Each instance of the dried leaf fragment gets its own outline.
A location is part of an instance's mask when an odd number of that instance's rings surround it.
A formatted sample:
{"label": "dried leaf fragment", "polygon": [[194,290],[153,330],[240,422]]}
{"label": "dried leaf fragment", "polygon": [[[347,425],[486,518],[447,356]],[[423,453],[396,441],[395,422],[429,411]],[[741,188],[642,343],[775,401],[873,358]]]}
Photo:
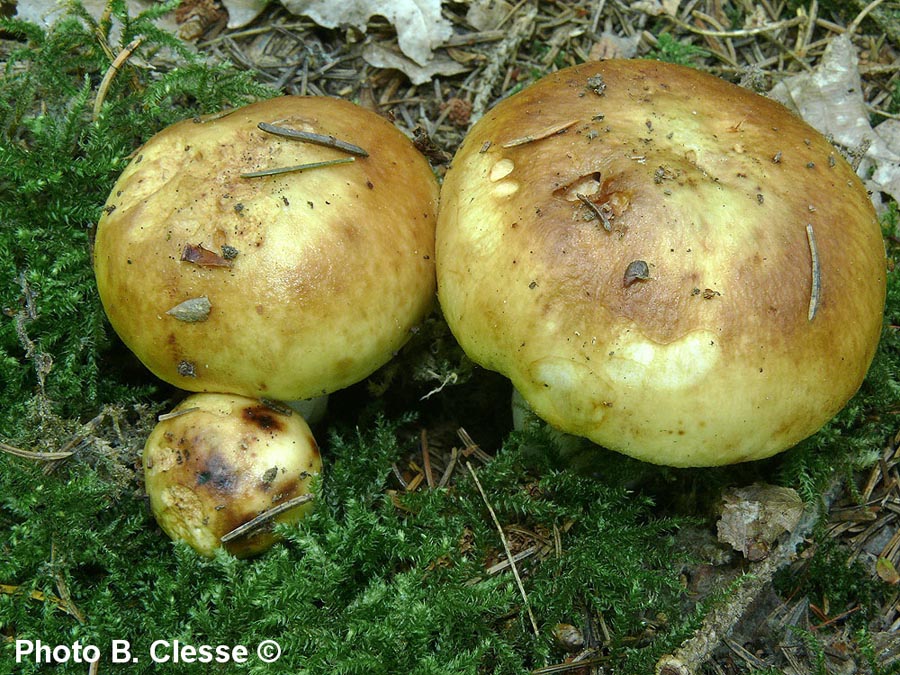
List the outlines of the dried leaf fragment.
{"label": "dried leaf fragment", "polygon": [[332,29],[350,25],[365,33],[370,17],[377,15],[383,17],[396,28],[399,47],[405,55],[421,66],[427,66],[433,59],[433,51],[446,42],[453,34],[453,24],[442,16],[441,0],[394,0],[390,3],[379,0],[344,0],[338,3],[331,0],[287,0],[282,4],[290,13],[305,15],[321,26]]}
{"label": "dried leaf fragment", "polygon": [[191,323],[202,322],[207,320],[210,314],[211,306],[209,299],[205,296],[189,299],[175,306],[165,313],[180,321]]}
{"label": "dried leaf fragment", "polygon": [[890,559],[882,556],[877,559],[876,564],[876,572],[883,581],[891,585],[897,585],[900,581],[900,574]]}
{"label": "dried leaf fragment", "polygon": [[205,248],[201,245],[197,245],[187,244],[182,252],[181,261],[188,262],[204,267],[225,267],[230,268],[233,266],[232,259],[220,255],[211,250]]}
{"label": "dried leaf fragment", "polygon": [[803,512],[803,501],[794,489],[769,485],[755,484],[730,490],[723,495],[724,502],[721,517],[717,524],[718,537],[721,542],[729,544],[736,550],[742,552],[750,561],[757,561],[765,558],[777,538],[785,532],[792,532],[798,524]]}

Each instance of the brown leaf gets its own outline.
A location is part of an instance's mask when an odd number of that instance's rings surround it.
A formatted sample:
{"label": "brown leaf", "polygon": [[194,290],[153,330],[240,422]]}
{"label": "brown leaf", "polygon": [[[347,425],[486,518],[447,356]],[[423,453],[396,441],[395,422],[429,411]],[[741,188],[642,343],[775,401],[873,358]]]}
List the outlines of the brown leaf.
{"label": "brown leaf", "polygon": [[885,557],[879,557],[876,562],[876,572],[881,579],[887,583],[893,585],[900,583],[900,573],[899,573],[891,560]]}
{"label": "brown leaf", "polygon": [[[188,262],[205,267],[226,267],[231,268],[233,264],[232,260],[222,256],[200,245],[196,245],[187,244],[182,252],[181,261]],[[230,250],[234,250],[229,247]]]}
{"label": "brown leaf", "polygon": [[799,521],[803,511],[803,503],[797,492],[793,489],[769,485],[755,484],[747,487],[731,489],[723,495],[724,502],[721,517],[717,525],[718,537],[721,542],[728,544],[751,560],[760,560],[766,557],[776,539],[784,533],[793,531]]}

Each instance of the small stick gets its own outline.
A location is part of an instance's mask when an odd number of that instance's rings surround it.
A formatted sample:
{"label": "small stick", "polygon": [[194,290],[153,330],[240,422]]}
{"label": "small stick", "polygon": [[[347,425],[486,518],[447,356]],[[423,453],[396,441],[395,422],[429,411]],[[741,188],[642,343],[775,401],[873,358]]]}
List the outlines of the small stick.
{"label": "small stick", "polygon": [[57,452],[38,452],[25,450],[0,442],[0,450],[9,454],[27,459],[51,461],[64,459],[69,457],[75,453],[70,451],[66,452],[61,451]]}
{"label": "small stick", "polygon": [[459,457],[459,450],[455,447],[451,449],[451,456],[447,466],[438,483],[438,488],[444,488],[448,483],[452,475]]}
{"label": "small stick", "polygon": [[60,569],[56,566],[55,561],[56,555],[55,542],[51,541],[51,566],[55,568],[54,575],[56,582],[56,586],[59,593],[59,597],[68,609],[67,611],[82,624],[86,623],[86,619],[84,615],[73,602],[70,592],[64,577]]}
{"label": "small stick", "polygon": [[426,478],[427,486],[432,489],[435,487],[435,482],[432,470],[431,463],[430,452],[427,439],[427,434],[426,429],[423,428],[421,432],[421,446],[423,458],[424,473]]}
{"label": "small stick", "polygon": [[847,35],[852,36],[858,28],[867,15],[879,6],[885,0],[874,0],[862,9],[862,10],[856,17],[847,29]]}
{"label": "small stick", "polygon": [[489,502],[475,471],[470,462],[466,461],[466,466],[472,477],[498,531],[508,560],[521,595],[535,635],[537,638],[540,633],[518,570],[515,560],[503,531],[502,526],[492,507]]}
{"label": "small stick", "polygon": [[699,28],[691,24],[684,22],[673,17],[670,20],[678,26],[695,34],[704,36],[724,38],[738,38],[773,32],[785,28],[789,28],[807,21],[806,17],[799,16],[792,19],[785,20],[749,29],[735,30],[711,30]]}
{"label": "small stick", "polygon": [[232,530],[221,537],[221,542],[224,544],[243,537],[262,528],[268,524],[279,515],[297,506],[313,500],[316,496],[312,493],[306,493],[282,503],[262,513],[246,523]]}
{"label": "small stick", "polygon": [[294,172],[301,172],[306,170],[327,167],[354,162],[354,157],[336,159],[284,167],[276,168],[244,173],[240,174],[242,178],[252,178],[277,175]]}
{"label": "small stick", "polygon": [[812,224],[807,223],[806,228],[807,238],[811,256],[812,277],[808,315],[808,320],[812,321],[815,317],[817,311],[821,286],[820,267],[815,237]]}
{"label": "small stick", "polygon": [[393,474],[404,490],[407,490],[408,486],[408,482],[404,478],[400,469],[398,465],[394,461],[391,465]]}
{"label": "small stick", "polygon": [[510,148],[545,139],[561,133],[576,124],[579,121],[576,119],[547,129],[534,135],[530,135],[514,139],[506,142],[501,145],[502,148]]}
{"label": "small stick", "polygon": [[194,406],[187,408],[158,415],[157,420],[160,422],[179,417],[199,410],[199,406]]}
{"label": "small stick", "polygon": [[[497,563],[488,568],[486,572],[489,576],[493,576],[501,572],[510,567],[510,562],[508,559]],[[539,549],[538,546],[534,545],[516,554],[512,560],[516,563],[537,553]]]}
{"label": "small stick", "polygon": [[[548,675],[573,671],[581,671],[586,669],[591,666],[595,666],[603,664],[610,661],[610,655],[600,655],[586,656],[583,658],[576,657],[570,661],[543,667],[530,671],[530,675]],[[595,650],[586,650],[585,654],[595,654]]]}
{"label": "small stick", "polygon": [[233,108],[224,110],[205,116],[194,117],[193,122],[199,124],[204,124],[219,120],[236,112],[237,108]]}
{"label": "small stick", "polygon": [[333,136],[301,131],[274,125],[264,122],[260,122],[257,127],[263,131],[274,135],[302,141],[326,147],[335,148],[356,156],[363,157],[368,157],[370,153],[358,146],[338,139]]}
{"label": "small stick", "polygon": [[29,592],[23,589],[19,586],[4,584],[0,584],[0,594],[9,595],[24,595],[29,598],[41,602],[49,602],[53,604],[58,608],[77,619],[78,617],[73,613],[71,608],[60,598],[40,591],[34,590]]}
{"label": "small stick", "polygon": [[822,512],[828,512],[836,497],[842,484],[841,480],[834,480],[823,496],[821,502],[814,502],[806,505],[801,520],[787,538],[764,560],[751,564],[740,585],[728,599],[712,607],[705,617],[701,627],[675,651],[660,658],[656,666],[655,675],[696,675],[722,641],[730,635],[734,627],[754,600],[768,587],[777,571],[793,560],[798,546],[812,531]]}
{"label": "small stick", "polygon": [[108,413],[108,409],[104,409],[95,417],[84,425],[81,433],[74,436],[61,447],[59,453],[68,455],[56,460],[50,461],[44,465],[42,470],[45,475],[52,473],[56,468],[79,450],[81,445],[88,439],[88,435],[105,419]]}
{"label": "small stick", "polygon": [[589,197],[581,193],[575,193],[577,198],[586,206],[590,209],[593,214],[602,222],[603,227],[607,232],[611,232],[611,225],[608,217],[604,212],[601,206],[599,206],[592,201]]}
{"label": "small stick", "polygon": [[462,453],[466,458],[474,454],[476,457],[484,463],[487,463],[491,461],[491,457],[479,447],[464,428],[458,428],[457,433],[458,437],[462,440],[465,445]]}
{"label": "small stick", "polygon": [[97,120],[112,81],[120,69],[144,40],[144,36],[138,36],[127,45],[115,58],[106,72],[98,88],[98,92],[94,103],[92,116],[93,122]]}
{"label": "small stick", "polygon": [[501,84],[508,65],[518,52],[521,44],[533,33],[537,10],[536,4],[520,0],[508,13],[497,27],[498,31],[507,20],[515,15],[514,24],[504,30],[506,36],[488,54],[488,59],[485,67],[481,73],[472,103],[472,112],[470,118],[470,126],[482,117],[494,98],[494,92]]}

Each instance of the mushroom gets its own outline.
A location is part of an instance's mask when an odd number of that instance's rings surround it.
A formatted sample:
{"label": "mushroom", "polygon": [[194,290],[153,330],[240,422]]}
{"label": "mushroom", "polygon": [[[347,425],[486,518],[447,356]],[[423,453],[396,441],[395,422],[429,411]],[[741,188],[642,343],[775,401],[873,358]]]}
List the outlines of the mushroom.
{"label": "mushroom", "polygon": [[886,280],[884,244],[874,209],[859,178],[826,139],[779,104],[697,70],[653,61],[614,60],[587,63],[553,73],[499,104],[473,126],[455,156],[443,184],[437,235],[438,296],[446,321],[472,360],[507,376],[537,415],[554,427],[648,462],[677,466],[721,465],[772,456],[812,434],[843,407],[862,383],[880,337]]}
{"label": "mushroom", "polygon": [[427,161],[397,128],[380,116],[351,103],[330,98],[285,96],[263,101],[221,115],[182,121],[160,132],[139,149],[112,190],[97,228],[93,261],[99,293],[110,322],[123,341],[156,376],[180,388],[197,392],[227,392],[276,400],[310,399],[343,388],[363,379],[391,358],[433,305],[435,288],[433,252],[438,186]]}
{"label": "mushroom", "polygon": [[143,453],[145,484],[152,512],[159,525],[171,539],[184,541],[204,556],[212,557],[220,547],[239,557],[254,555],[268,549],[277,539],[271,524],[295,522],[303,518],[313,506],[309,499],[311,480],[322,470],[318,447],[308,426],[300,415],[285,415],[255,400],[235,395],[202,393],[187,397],[158,423],[146,441]]}

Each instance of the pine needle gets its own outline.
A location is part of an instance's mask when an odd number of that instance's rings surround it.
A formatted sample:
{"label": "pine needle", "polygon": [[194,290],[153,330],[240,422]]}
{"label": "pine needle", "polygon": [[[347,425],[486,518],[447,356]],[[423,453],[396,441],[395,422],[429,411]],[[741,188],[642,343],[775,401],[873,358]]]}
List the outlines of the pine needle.
{"label": "pine needle", "polygon": [[99,86],[93,109],[93,120],[97,121],[111,83],[121,68],[137,49],[144,40],[144,36],[139,36],[130,42],[115,58],[106,72]]}
{"label": "pine needle", "polygon": [[475,471],[470,462],[466,461],[466,466],[469,471],[498,531],[508,560],[524,603],[535,636],[538,637],[540,633],[523,584],[516,563],[515,557],[512,553],[504,533],[500,522],[486,495]]}
{"label": "pine needle", "polygon": [[277,175],[294,172],[301,172],[307,170],[333,166],[337,165],[350,163],[354,161],[353,157],[344,158],[303,164],[244,173],[240,174],[242,178],[252,178]]}

